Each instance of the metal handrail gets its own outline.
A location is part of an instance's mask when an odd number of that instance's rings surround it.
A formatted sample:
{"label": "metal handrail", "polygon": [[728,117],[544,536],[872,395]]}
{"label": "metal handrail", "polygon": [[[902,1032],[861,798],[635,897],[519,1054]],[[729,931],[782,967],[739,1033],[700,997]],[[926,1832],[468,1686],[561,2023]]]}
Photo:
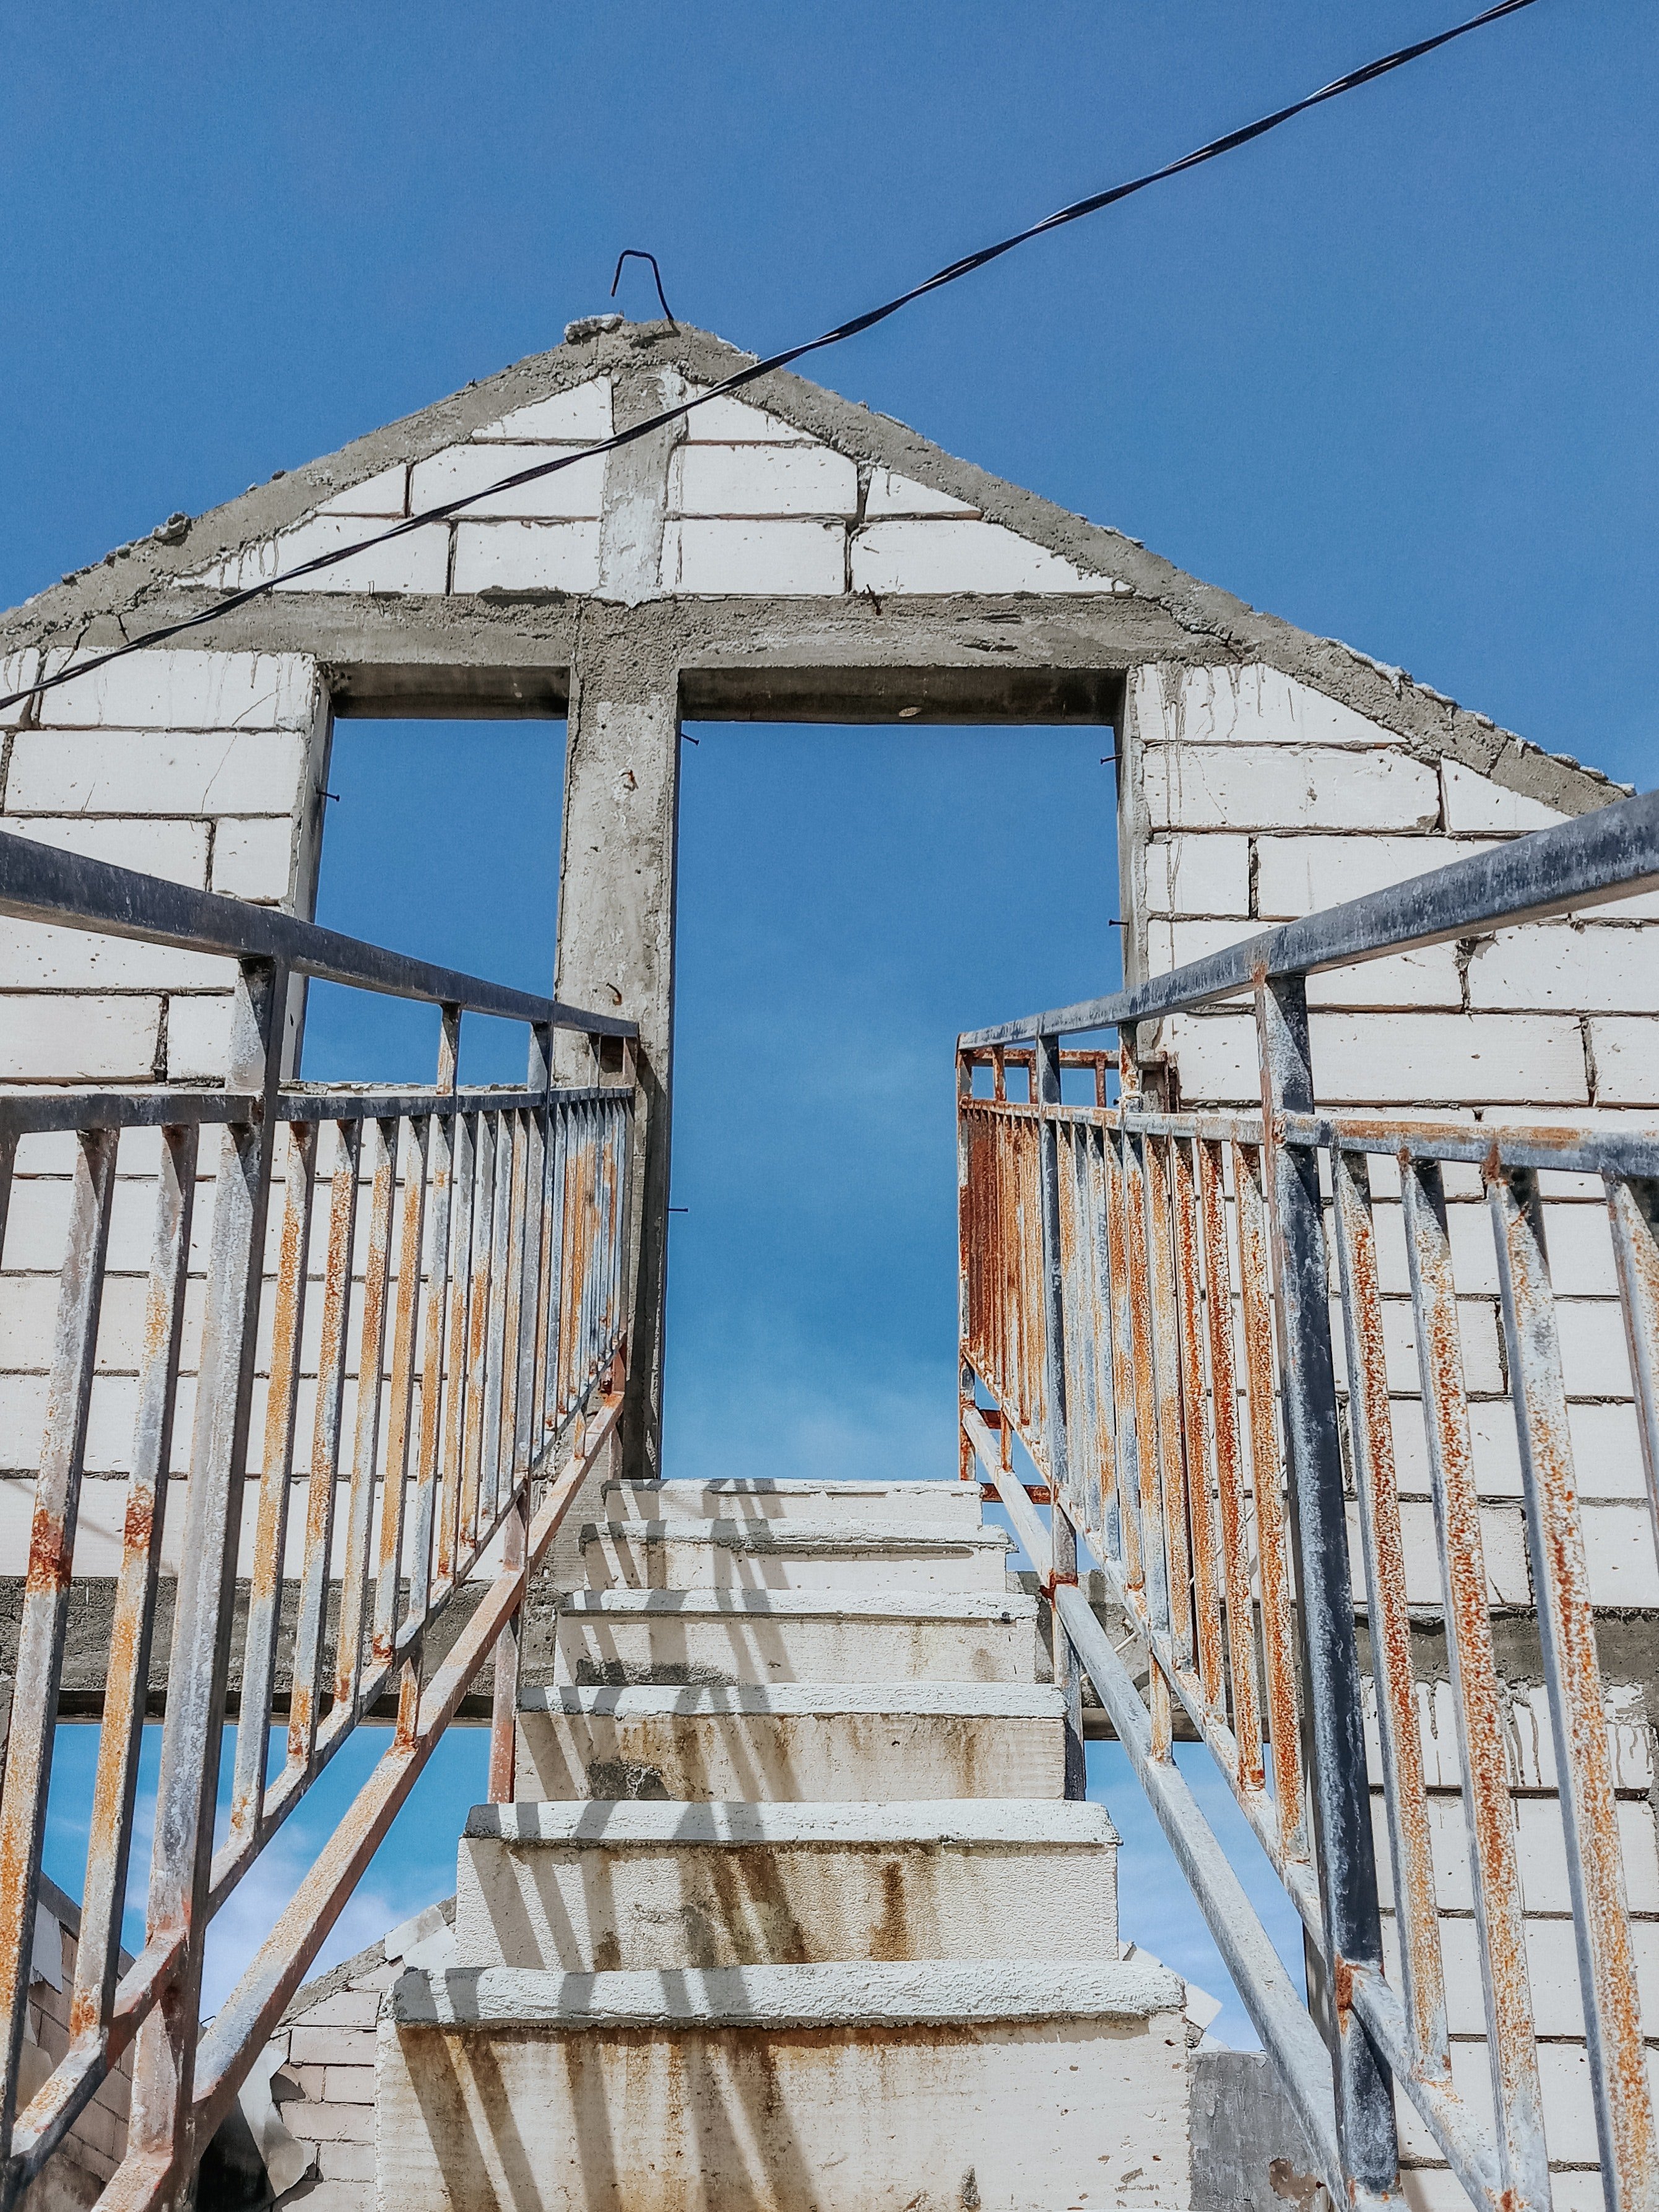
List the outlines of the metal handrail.
{"label": "metal handrail", "polygon": [[386,994],[531,1024],[621,1039],[637,1038],[637,1024],[621,1017],[584,1011],[370,944],[283,913],[0,832],[0,915],[229,957],[278,963],[291,973]]}
{"label": "metal handrail", "polygon": [[[489,1793],[512,1796],[520,1617],[530,1575],[616,1434],[625,1383],[635,1026],[408,958],[284,915],[0,834],[0,913],[223,955],[236,962],[223,1086],[9,1091],[0,1096],[0,1240],[4,1240],[23,1140],[70,1138],[68,1202],[0,1818],[0,2206],[11,2207],[65,2141],[107,2075],[133,2054],[126,2151],[100,2203],[150,2212],[185,2183],[479,1668],[494,1654]],[[160,1139],[136,1171],[154,1190],[154,1222],[68,2052],[19,2110],[32,1945],[119,1155],[125,1133],[149,1129]],[[386,1698],[397,1706],[392,1741],[209,2030],[198,2022],[208,1925],[349,1735]],[[443,1009],[434,1086],[304,1085],[283,1078],[287,979],[301,974],[437,1004]],[[131,1961],[120,1951],[169,1491],[178,1488],[182,1512],[144,1945]],[[531,1033],[524,1085],[460,1091],[456,1076],[465,1012],[521,1019]],[[254,1516],[229,1828],[216,1849],[216,1795],[232,1661],[243,1496]],[[599,1075],[601,1042],[623,1041],[621,1083],[553,1084],[553,1029],[585,1032]],[[203,1132],[218,1133],[202,1310],[186,1311]],[[428,1636],[497,1545],[501,1561],[448,1656],[428,1676]],[[308,1473],[296,1480],[307,1304],[321,1297]],[[304,1490],[297,1619],[287,1627],[283,1601],[291,1498]],[[172,1481],[181,1377],[195,1368],[186,1480]],[[252,1445],[252,1401],[263,1322],[269,1342],[263,1447]],[[267,1776],[272,1726],[286,1717],[286,1759]],[[269,1250],[266,1214],[274,1191],[283,1212]]]}
{"label": "metal handrail", "polygon": [[[1394,2086],[1408,2096],[1471,2201],[1494,2212],[1547,2212],[1551,2186],[1513,1824],[1443,1162],[1478,1169],[1492,1232],[1543,1676],[1549,1698],[1603,2187],[1613,2212],[1652,2212],[1659,2176],[1597,1653],[1540,1175],[1564,1170],[1603,1181],[1648,1499],[1659,1533],[1659,1131],[1439,1122],[1318,1108],[1304,986],[1312,969],[1627,896],[1659,879],[1659,797],[1646,796],[1269,933],[1129,992],[963,1036],[958,1048],[963,1474],[994,1483],[1044,1581],[1080,1761],[1080,1674],[1089,1674],[1185,1871],[1337,2202],[1379,2207],[1399,2198]],[[1369,1159],[1398,1174],[1409,1297],[1471,1857],[1495,2122],[1484,2121],[1454,2075],[1395,1452],[1399,1347],[1389,1348]],[[1264,1104],[1260,1111],[1179,1110],[1146,1094],[1135,1054],[1136,1024],[1249,990],[1254,1000]],[[1324,1982],[1325,2036],[1317,2037],[1172,1760],[1175,1710],[1208,1747],[1298,1913]],[[1061,1103],[1061,1034],[1118,1025],[1121,1096],[1109,1104],[1103,1066],[1091,1106]],[[1077,1589],[1079,1544],[1092,1554],[1150,1663],[1146,1703]],[[1373,1778],[1382,1786],[1401,1964],[1385,1970],[1370,1803]],[[1339,1389],[1328,1300],[1336,1284],[1346,1373]],[[1005,1077],[1017,1057],[1029,1066],[1029,1097],[1010,1099]],[[1029,1491],[1012,1464],[1017,1437],[1036,1472]],[[1370,1628],[1368,1705],[1355,1631]],[[989,1060],[994,1095],[974,1096],[974,1072]],[[1369,1724],[1381,1744],[1375,1778],[1364,1747]]]}
{"label": "metal handrail", "polygon": [[1659,887],[1659,790],[1619,803],[1273,929],[1120,992],[962,1034],[957,1047],[968,1050],[1137,1024],[1252,992],[1260,980],[1310,975],[1486,931],[1576,911]]}

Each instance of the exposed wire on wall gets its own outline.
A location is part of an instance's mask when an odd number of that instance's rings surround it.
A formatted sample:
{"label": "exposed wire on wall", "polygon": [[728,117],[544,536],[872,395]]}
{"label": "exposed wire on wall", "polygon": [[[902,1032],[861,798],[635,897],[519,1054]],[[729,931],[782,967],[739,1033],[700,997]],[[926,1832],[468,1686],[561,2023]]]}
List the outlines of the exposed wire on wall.
{"label": "exposed wire on wall", "polygon": [[191,632],[270,592],[420,529],[444,522],[477,502],[628,446],[761,378],[872,329],[914,302],[966,276],[1030,241],[1248,144],[1315,107],[1365,85],[1468,34],[1534,5],[1534,0],[1498,0],[1498,3],[1443,32],[1377,58],[1312,93],[1152,171],[1069,204],[1042,220],[946,265],[896,296],[817,336],[748,364],[719,383],[588,447],[567,452],[401,520],[367,538],[337,547],[233,592],[212,605],[52,673],[0,699],[0,712],[142,649]]}

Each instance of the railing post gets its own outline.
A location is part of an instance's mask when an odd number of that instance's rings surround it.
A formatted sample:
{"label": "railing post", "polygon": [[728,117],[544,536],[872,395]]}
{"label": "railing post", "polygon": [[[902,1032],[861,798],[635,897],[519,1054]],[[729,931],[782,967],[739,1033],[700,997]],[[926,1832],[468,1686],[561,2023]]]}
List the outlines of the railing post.
{"label": "railing post", "polygon": [[[1058,1124],[1051,1115],[1041,1123],[1040,1150],[1042,1245],[1043,1272],[1043,1382],[1050,1513],[1050,1555],[1045,1578],[1049,1600],[1054,1680],[1065,1694],[1065,1796],[1080,1800],[1086,1793],[1081,1712],[1081,1668],[1054,1598],[1059,1587],[1077,1584],[1077,1544],[1069,1510],[1065,1350],[1064,1279],[1060,1231]],[[1032,1066],[1032,1097],[1039,1106],[1056,1106],[1061,1102],[1059,1038],[1045,1036],[1036,1040]],[[1041,1576],[1043,1564],[1034,1560]]]}
{"label": "railing post", "polygon": [[167,2197],[185,2193],[196,2149],[189,2136],[244,1471],[246,1461],[288,978],[276,961],[243,961],[238,973],[226,1085],[259,1101],[258,1119],[227,1127],[215,1191],[204,1316],[155,1818],[147,1941],[183,1938],[176,1974],[140,2028],[135,2057],[128,2154],[152,2160]]}
{"label": "railing post", "polygon": [[1327,1953],[1330,2030],[1339,2144],[1347,2175],[1364,2193],[1387,2193],[1397,2187],[1398,2154],[1390,2076],[1350,2002],[1352,1967],[1382,1968],[1381,1934],[1329,1318],[1329,1278],[1316,1150],[1282,1142],[1283,1115],[1311,1113],[1315,1106],[1305,981],[1298,975],[1257,981],[1255,999],[1292,1536],[1315,1850]]}
{"label": "railing post", "polygon": [[976,1462],[963,1420],[975,1401],[975,1371],[969,1358],[970,1275],[971,1261],[968,1207],[969,1188],[969,1152],[964,1104],[972,1096],[972,1061],[969,1055],[958,1051],[956,1060],[958,1237],[958,1363],[959,1406],[957,1443],[960,1480],[977,1480]]}

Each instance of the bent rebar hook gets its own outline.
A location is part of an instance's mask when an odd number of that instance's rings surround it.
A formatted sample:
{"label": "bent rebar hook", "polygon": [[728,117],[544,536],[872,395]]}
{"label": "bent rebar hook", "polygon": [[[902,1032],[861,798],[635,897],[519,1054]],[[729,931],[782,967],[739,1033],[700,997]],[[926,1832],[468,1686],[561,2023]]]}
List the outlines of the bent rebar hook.
{"label": "bent rebar hook", "polygon": [[672,328],[678,328],[666,301],[656,257],[647,251],[638,249],[624,249],[619,255],[611,289],[611,297],[616,296],[624,261],[631,258],[643,259],[650,264],[664,316]]}

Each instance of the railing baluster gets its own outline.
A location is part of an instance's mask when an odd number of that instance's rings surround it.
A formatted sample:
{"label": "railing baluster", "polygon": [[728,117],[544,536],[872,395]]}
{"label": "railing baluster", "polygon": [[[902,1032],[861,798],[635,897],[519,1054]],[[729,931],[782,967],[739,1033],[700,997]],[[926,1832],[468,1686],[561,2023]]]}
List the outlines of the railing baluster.
{"label": "railing baluster", "polygon": [[1530,1563],[1551,1712],[1591,2080],[1607,2203],[1620,2212],[1643,2212],[1659,2198],[1659,2158],[1625,1891],[1603,1691],[1537,1173],[1522,1169],[1488,1175],[1488,1197],[1497,1248],[1504,1334],[1516,1422]]}
{"label": "railing baluster", "polygon": [[1190,1675],[1194,1666],[1194,1642],[1182,1417],[1179,1325],[1172,1241],[1168,1139],[1148,1137],[1142,1140],[1158,1428],[1157,1431],[1168,1610],[1166,1618],[1177,1667]]}
{"label": "railing baluster", "polygon": [[1218,1717],[1224,1713],[1223,1644],[1214,1505],[1211,1479],[1211,1443],[1201,1335],[1200,1243],[1193,1146],[1171,1139],[1170,1154],[1173,1186],[1176,1274],[1180,1328],[1180,1365],[1188,1500],[1193,1547],[1192,1572],[1200,1675],[1206,1703]]}
{"label": "railing baluster", "polygon": [[115,1176],[118,1136],[113,1130],[93,1128],[76,1139],[69,1225],[60,1285],[40,1465],[36,1479],[13,1696],[14,1715],[0,1807],[0,1864],[9,1876],[0,1891],[0,2002],[4,2008],[8,2039],[0,2104],[0,2157],[9,2158],[30,1984],[35,1915],[69,1608],[70,1589]]}
{"label": "railing baluster", "polygon": [[1369,1170],[1364,1157],[1336,1148],[1332,1152],[1334,1217],[1344,1322],[1351,1440],[1367,1591],[1373,1679],[1406,2008],[1417,2063],[1434,2076],[1449,2077],[1450,2060],[1437,1904],[1417,1700]]}
{"label": "railing baluster", "polygon": [[288,1124],[284,1150],[284,1206],[272,1304],[272,1344],[246,1632],[245,1641],[229,1831],[220,1857],[232,1860],[257,1847],[264,1802],[271,1705],[275,1684],[313,1209],[316,1130],[311,1124]]}
{"label": "railing baluster", "polygon": [[[418,1636],[428,1616],[434,1596],[434,1544],[440,1497],[440,1462],[447,1317],[451,1294],[451,1214],[456,1202],[454,1171],[457,1115],[434,1113],[429,1139],[430,1188],[427,1220],[426,1302],[423,1329],[418,1485],[409,1565],[410,1590],[408,1620],[416,1632],[404,1664],[419,1675],[422,1657]],[[459,1009],[444,1009],[436,1088],[439,1096],[454,1095],[460,1020]],[[437,1561],[439,1581],[447,1579],[447,1560]]]}
{"label": "railing baluster", "polygon": [[381,1522],[377,1559],[371,1648],[376,1677],[394,1660],[402,1576],[416,1382],[430,1123],[427,1116],[410,1120],[404,1148],[404,1194],[398,1241],[397,1288],[381,1500]]}
{"label": "railing baluster", "polygon": [[471,1281],[468,1302],[465,1419],[461,1503],[461,1535],[458,1554],[458,1572],[469,1570],[476,1559],[487,1501],[483,1489],[488,1426],[490,1335],[491,1277],[499,1119],[494,1112],[477,1116]]}
{"label": "railing baluster", "polygon": [[121,1562],[111,1625],[109,1666],[89,1826],[86,1878],[70,2019],[71,2038],[106,2033],[118,1972],[121,1923],[126,1905],[138,1765],[148,1707],[151,1652],[173,1445],[198,1150],[198,1130],[190,1124],[162,1129],[155,1214]]}
{"label": "railing baluster", "polygon": [[1609,1176],[1604,1182],[1619,1278],[1644,1468],[1656,1542],[1659,1547],[1659,1178]]}
{"label": "railing baluster", "polygon": [[1242,1472],[1234,1336],[1232,1273],[1230,1262],[1221,1145],[1201,1139],[1196,1146],[1203,1235],[1212,1419],[1232,1705],[1231,1724],[1239,1754],[1238,1782],[1252,1792],[1265,1786],[1251,1586]]}
{"label": "railing baluster", "polygon": [[1274,1122],[1283,1112],[1312,1113],[1315,1104],[1304,982],[1299,977],[1261,984],[1256,994],[1269,1200],[1281,1336],[1281,1379],[1298,1601],[1297,1617],[1307,1702],[1314,1838],[1327,1954],[1339,2138],[1346,2168],[1358,2186],[1383,2192],[1396,2187],[1398,2163],[1391,2082],[1369,2033],[1351,2013],[1346,1974],[1350,1965],[1382,1968],[1381,1939],[1329,1322],[1328,1267],[1316,1153],[1285,1147]]}
{"label": "railing baluster", "polygon": [[156,1799],[147,1941],[183,1938],[182,1961],[162,2002],[144,2018],[135,2055],[127,2159],[170,2176],[187,2168],[199,2148],[191,2141],[193,2077],[232,1615],[229,1590],[234,1577],[257,1335],[270,1169],[287,987],[286,973],[271,963],[244,963],[239,969],[226,1086],[257,1097],[260,1118],[227,1127],[216,1188],[204,1316]]}
{"label": "railing baluster", "polygon": [[384,1365],[395,1202],[398,1123],[374,1119],[367,1131],[369,1218],[360,1328],[352,1464],[347,1500],[347,1536],[342,1577],[334,1688],[335,1705],[328,1723],[331,1736],[350,1727],[359,1717],[377,1486]]}
{"label": "railing baluster", "polygon": [[343,1121],[337,1124],[336,1159],[331,1178],[328,1235],[325,1262],[324,1301],[301,1588],[293,1656],[288,1757],[289,1777],[296,1779],[309,1773],[319,1725],[336,1493],[340,1454],[356,1212],[360,1124]]}
{"label": "railing baluster", "polygon": [[471,1255],[477,1187],[476,1149],[477,1116],[459,1113],[450,1118],[453,1143],[451,1218],[443,1473],[438,1516],[437,1586],[447,1590],[463,1578],[462,1550],[469,1332],[468,1311],[471,1291]]}
{"label": "railing baluster", "polygon": [[[1085,1793],[1082,1733],[1080,1668],[1054,1601],[1058,1588],[1077,1583],[1076,1534],[1065,1503],[1069,1491],[1067,1416],[1065,1348],[1065,1270],[1062,1244],[1060,1132],[1051,1113],[1038,1122],[1039,1224],[1042,1300],[1042,1323],[1044,1475],[1052,1498],[1049,1559],[1032,1560],[1048,1595],[1054,1680],[1066,1698],[1065,1796],[1080,1799]],[[1033,1091],[1038,1106],[1059,1106],[1061,1093],[1058,1041],[1041,1038],[1035,1048]]]}

